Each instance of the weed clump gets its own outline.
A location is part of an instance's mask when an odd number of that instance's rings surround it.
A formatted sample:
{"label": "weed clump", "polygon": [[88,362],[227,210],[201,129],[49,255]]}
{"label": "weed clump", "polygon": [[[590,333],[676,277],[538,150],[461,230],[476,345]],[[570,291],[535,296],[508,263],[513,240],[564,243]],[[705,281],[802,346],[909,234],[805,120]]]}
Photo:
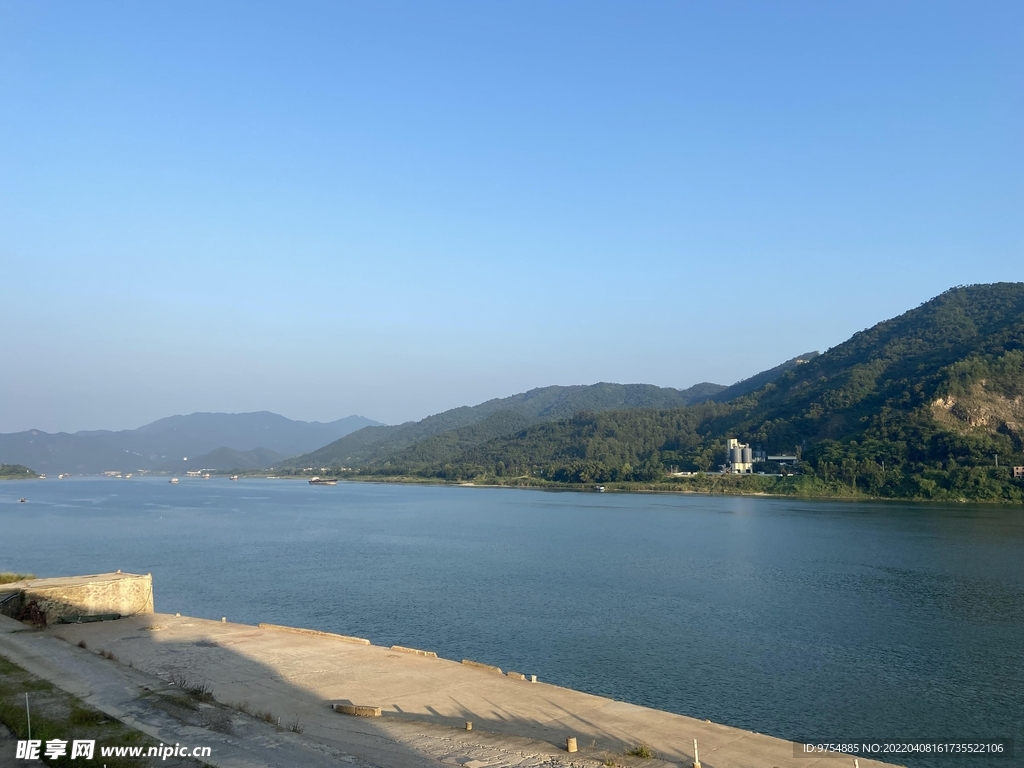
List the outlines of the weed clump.
{"label": "weed clump", "polygon": [[253,714],[253,710],[251,704],[247,701],[242,702],[228,705],[240,712],[244,714],[251,715]]}
{"label": "weed clump", "polygon": [[649,759],[655,757],[653,752],[645,743],[641,743],[626,751],[627,755],[644,759]]}
{"label": "weed clump", "polygon": [[[242,713],[276,726],[280,726],[280,718],[269,710],[256,709],[247,701],[228,705]],[[297,733],[301,733],[305,730],[297,715],[289,726],[289,730]]]}
{"label": "weed clump", "polygon": [[276,725],[279,721],[278,717],[268,710],[256,710],[252,712],[253,716],[268,723]]}
{"label": "weed clump", "polygon": [[206,702],[210,702],[214,700],[212,689],[208,682],[195,682],[191,680],[186,676],[181,674],[176,674],[171,677],[171,684],[177,687],[195,701]]}

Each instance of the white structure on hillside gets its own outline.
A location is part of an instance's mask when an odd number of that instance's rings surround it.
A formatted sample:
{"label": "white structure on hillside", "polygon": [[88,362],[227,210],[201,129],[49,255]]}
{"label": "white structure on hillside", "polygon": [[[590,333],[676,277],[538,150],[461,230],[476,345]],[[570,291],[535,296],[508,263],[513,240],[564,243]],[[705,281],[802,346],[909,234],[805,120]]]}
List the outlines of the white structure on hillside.
{"label": "white structure on hillside", "polygon": [[740,444],[737,439],[729,438],[727,445],[728,457],[727,472],[735,474],[743,474],[752,472],[753,462],[753,456],[751,448],[748,444]]}

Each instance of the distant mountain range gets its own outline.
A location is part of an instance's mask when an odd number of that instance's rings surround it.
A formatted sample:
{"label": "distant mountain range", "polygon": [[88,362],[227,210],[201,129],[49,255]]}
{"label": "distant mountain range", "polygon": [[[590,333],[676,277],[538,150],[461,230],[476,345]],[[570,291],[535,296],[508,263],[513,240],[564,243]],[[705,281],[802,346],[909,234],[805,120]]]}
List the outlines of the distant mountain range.
{"label": "distant mountain range", "polygon": [[124,472],[143,470],[182,473],[189,470],[248,471],[273,468],[285,471],[307,468],[356,467],[364,469],[437,465],[459,460],[467,451],[499,438],[513,435],[536,425],[567,419],[579,414],[628,409],[672,409],[744,395],[818,355],[813,351],[729,387],[707,382],[683,389],[637,384],[596,383],[592,385],[550,386],[439,413],[418,421],[390,427],[357,415],[327,423],[294,421],[270,412],[236,414],[200,413],[164,418],[134,430],[50,434],[36,430],[0,435],[0,463],[26,465],[38,472],[88,474],[114,470]]}
{"label": "distant mountain range", "polygon": [[[777,475],[739,479],[725,487],[779,493],[1015,502],[1024,502],[1024,480],[1014,471],[1024,472],[1024,282],[956,287],[901,315],[867,329],[820,355],[809,353],[689,405],[580,410],[572,416],[515,429],[510,418],[504,435],[495,430],[483,441],[461,428],[444,434],[440,450],[428,450],[430,439],[391,453],[355,452],[346,459],[361,473],[518,484],[569,483],[641,483],[700,490],[721,489],[721,482],[702,473],[727,463],[727,439],[735,438],[769,454],[796,454],[799,458],[798,475],[777,479],[791,469],[767,461],[763,466]],[[334,446],[353,446],[368,435],[393,435],[403,427],[365,429],[336,442]],[[668,478],[667,470],[699,471],[695,477]]]}
{"label": "distant mountain range", "polygon": [[501,438],[509,437],[535,426],[567,419],[583,413],[644,409],[670,410],[707,402],[724,402],[750,393],[817,357],[818,352],[810,352],[728,387],[706,382],[684,389],[667,388],[650,385],[602,383],[574,386],[550,386],[468,407],[455,408],[419,421],[395,426],[370,427],[355,432],[311,453],[282,461],[277,466],[288,469],[343,467],[385,472],[390,468],[406,472],[460,461],[475,448]]}
{"label": "distant mountain range", "polygon": [[549,386],[471,406],[458,407],[417,421],[389,427],[357,415],[329,423],[294,421],[270,412],[240,414],[202,413],[164,418],[135,430],[47,434],[36,430],[0,435],[0,462],[30,466],[38,472],[87,474],[113,470],[128,472],[140,469],[178,473],[196,469],[247,471],[272,468],[286,472],[307,468],[356,467],[367,469],[435,465],[456,460],[469,450],[495,439],[510,436],[536,425],[567,419],[580,414],[626,409],[673,409],[747,393],[818,354],[811,352],[729,387],[707,382],[683,389],[637,384],[598,383],[593,385]]}
{"label": "distant mountain range", "polygon": [[[699,491],[712,482],[704,472],[727,461],[726,440],[736,438],[767,454],[798,455],[799,471],[776,465],[777,474],[750,478],[749,490],[810,495],[858,495],[959,500],[1024,501],[1024,483],[1007,465],[1024,466],[1024,282],[956,287],[910,311],[865,330],[824,353],[808,352],[731,386],[704,383],[685,389],[603,383],[575,386],[551,386],[440,413],[418,421],[388,427],[356,415],[326,424],[293,421],[271,413],[177,415],[132,431],[47,434],[35,431],[0,436],[0,464],[20,464],[43,472],[160,469],[177,472],[188,469],[249,470],[272,466],[283,474],[319,471],[508,483],[689,483]],[[669,468],[698,472],[694,477],[668,479]]]}
{"label": "distant mountain range", "polygon": [[567,418],[582,411],[599,411],[628,408],[675,408],[710,399],[726,387],[717,384],[702,383],[683,390],[640,384],[597,383],[590,385],[544,387],[508,397],[490,400],[478,405],[460,407],[417,421],[395,426],[378,426],[359,430],[315,451],[283,462],[286,467],[377,466],[392,462],[404,462],[411,457],[419,463],[439,462],[493,438],[516,433],[532,425]]}
{"label": "distant mountain range", "polygon": [[[354,415],[327,423],[297,421],[269,412],[239,413],[200,413],[164,418],[134,430],[112,431],[87,431],[52,434],[35,430],[0,435],[0,463],[27,465],[38,472],[87,474],[113,470],[124,471],[167,469],[178,472],[179,467],[225,469],[269,466],[279,457],[304,453],[368,426],[378,426],[380,422]],[[231,467],[233,460],[241,463]]]}

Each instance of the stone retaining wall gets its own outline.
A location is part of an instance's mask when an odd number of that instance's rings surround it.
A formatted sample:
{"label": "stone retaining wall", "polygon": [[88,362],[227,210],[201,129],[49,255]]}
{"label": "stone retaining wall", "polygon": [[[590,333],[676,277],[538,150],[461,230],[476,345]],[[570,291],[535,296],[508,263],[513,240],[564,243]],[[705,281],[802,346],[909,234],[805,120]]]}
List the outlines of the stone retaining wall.
{"label": "stone retaining wall", "polygon": [[34,602],[45,616],[48,624],[84,617],[113,614],[124,616],[154,612],[152,576],[118,572],[76,577],[25,580],[4,586],[4,590],[18,591],[21,597],[7,602],[3,606],[5,615],[14,616],[24,607]]}

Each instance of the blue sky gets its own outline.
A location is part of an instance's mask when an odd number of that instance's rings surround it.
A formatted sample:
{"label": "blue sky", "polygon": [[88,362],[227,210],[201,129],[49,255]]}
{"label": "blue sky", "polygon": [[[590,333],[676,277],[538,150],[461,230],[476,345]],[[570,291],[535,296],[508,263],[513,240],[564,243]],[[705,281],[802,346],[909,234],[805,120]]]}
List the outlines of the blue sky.
{"label": "blue sky", "polygon": [[706,380],[728,384],[809,349],[823,350],[956,284],[1024,279],[1024,103],[1024,3],[798,2],[69,3],[0,1],[0,360],[0,431],[134,427],[174,412],[272,410],[294,418],[328,420],[356,412],[391,423],[548,384],[639,382],[682,387]]}

